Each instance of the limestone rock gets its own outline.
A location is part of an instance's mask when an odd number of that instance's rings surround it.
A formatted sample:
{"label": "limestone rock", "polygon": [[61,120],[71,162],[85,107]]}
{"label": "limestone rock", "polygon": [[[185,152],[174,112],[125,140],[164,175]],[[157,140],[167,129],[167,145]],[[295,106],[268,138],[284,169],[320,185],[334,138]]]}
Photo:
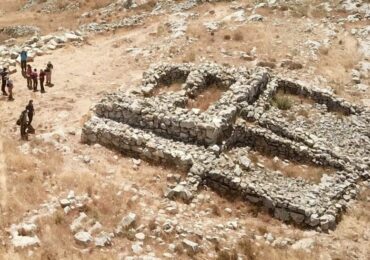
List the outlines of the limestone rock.
{"label": "limestone rock", "polygon": [[90,234],[90,233],[83,231],[79,231],[81,232],[76,233],[74,236],[75,241],[80,244],[84,245],[88,245],[89,243],[93,241],[93,239],[91,235]]}

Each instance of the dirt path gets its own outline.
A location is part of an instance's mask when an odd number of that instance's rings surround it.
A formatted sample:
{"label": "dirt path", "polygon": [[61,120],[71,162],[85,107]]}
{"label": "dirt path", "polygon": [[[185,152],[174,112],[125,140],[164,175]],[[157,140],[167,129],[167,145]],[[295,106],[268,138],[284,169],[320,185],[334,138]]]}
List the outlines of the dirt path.
{"label": "dirt path", "polygon": [[8,198],[7,183],[6,170],[6,166],[4,153],[3,146],[3,142],[0,138],[0,208],[0,212],[3,212],[3,210],[6,206]]}

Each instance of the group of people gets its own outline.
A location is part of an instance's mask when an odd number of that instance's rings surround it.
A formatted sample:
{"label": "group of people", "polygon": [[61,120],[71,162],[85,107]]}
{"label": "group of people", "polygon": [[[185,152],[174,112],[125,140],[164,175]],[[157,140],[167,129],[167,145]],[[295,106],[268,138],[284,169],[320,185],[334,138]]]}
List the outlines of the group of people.
{"label": "group of people", "polygon": [[[52,71],[54,67],[52,63],[49,61],[44,70],[41,69],[39,73],[38,73],[37,69],[32,69],[31,65],[27,64],[28,56],[27,51],[23,50],[20,54],[21,68],[23,77],[27,79],[27,87],[35,92],[39,91],[38,90],[38,85],[40,84],[41,93],[46,93],[44,85],[46,79],[46,86],[52,87],[51,79]],[[0,70],[1,84],[1,91],[3,96],[8,96],[8,101],[14,101],[13,90],[14,86],[13,82],[10,78],[10,73],[7,67]]]}
{"label": "group of people", "polygon": [[45,80],[46,78],[46,86],[53,86],[51,82],[51,79],[52,71],[54,67],[52,63],[50,62],[49,61],[44,70],[40,69],[39,73],[36,68],[32,69],[32,66],[28,64],[27,63],[28,56],[26,51],[22,51],[20,57],[21,55],[21,64],[22,74],[27,80],[27,87],[35,92],[39,91],[38,90],[38,86],[40,83],[40,87],[41,93],[46,93],[44,86]]}
{"label": "group of people", "polygon": [[[45,69],[40,69],[39,73],[36,68],[33,69],[31,65],[27,64],[28,58],[27,51],[23,50],[20,54],[20,59],[22,76],[27,79],[27,88],[36,92],[38,91],[38,86],[40,85],[41,94],[46,92],[44,86],[48,86],[52,87],[51,77],[53,69],[54,68],[52,63],[48,62]],[[17,123],[20,127],[21,139],[24,140],[28,140],[28,134],[35,134],[35,129],[31,126],[35,112],[33,104],[33,100],[30,100],[24,111],[22,111]],[[7,96],[9,101],[14,101],[13,92],[13,82],[10,78],[10,72],[8,68],[0,69],[1,87],[2,95]]]}

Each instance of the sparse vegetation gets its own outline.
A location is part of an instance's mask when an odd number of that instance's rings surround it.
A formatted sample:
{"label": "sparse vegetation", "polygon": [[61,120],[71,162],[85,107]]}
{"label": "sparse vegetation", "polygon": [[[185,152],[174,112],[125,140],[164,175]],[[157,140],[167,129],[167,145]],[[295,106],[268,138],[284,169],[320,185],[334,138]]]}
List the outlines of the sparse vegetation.
{"label": "sparse vegetation", "polygon": [[183,58],[183,62],[194,62],[196,59],[196,55],[194,51],[191,51],[187,53]]}
{"label": "sparse vegetation", "polygon": [[193,99],[189,99],[187,105],[188,109],[191,109],[196,108],[201,110],[202,111],[206,111],[209,107],[217,102],[221,97],[225,90],[220,88],[216,86],[209,86],[208,88],[198,95]]}
{"label": "sparse vegetation", "polygon": [[234,249],[230,250],[221,250],[218,254],[216,259],[219,260],[238,260],[239,258],[238,259],[238,254],[236,250]]}
{"label": "sparse vegetation", "polygon": [[[346,20],[351,13],[340,10],[339,0],[330,3],[333,11],[326,11],[327,0],[304,0],[297,4],[279,4],[273,8],[267,6],[254,9],[255,4],[262,1],[240,1],[246,16],[251,15],[251,9],[267,18],[262,22],[237,22],[223,18],[239,10],[231,9],[228,2],[203,3],[183,12],[188,28],[185,36],[171,39],[172,24],[177,14],[169,11],[174,3],[163,5],[158,13],[145,19],[142,25],[89,35],[81,44],[75,42],[45,56],[38,56],[31,65],[39,69],[50,59],[57,64],[54,76],[56,87],[47,89],[47,94],[30,93],[22,85],[24,80],[20,73],[12,74],[16,86],[15,90],[16,100],[12,103],[0,98],[1,117],[0,129],[4,134],[0,138],[4,143],[4,150],[0,155],[0,259],[114,259],[133,254],[130,246],[140,241],[134,236],[139,232],[145,233],[143,254],[151,251],[159,258],[165,258],[165,253],[172,253],[172,258],[189,259],[181,240],[187,238],[199,244],[201,250],[193,259],[217,259],[222,260],[245,259],[249,260],[262,259],[290,260],[297,259],[362,259],[368,255],[368,224],[370,220],[369,189],[366,185],[359,185],[361,192],[357,200],[349,205],[336,229],[327,234],[305,230],[275,219],[263,207],[223,194],[217,194],[207,186],[199,190],[193,202],[188,204],[164,198],[163,194],[167,187],[167,177],[178,172],[166,165],[161,167],[142,162],[138,170],[132,170],[131,157],[95,145],[89,146],[80,143],[81,126],[91,118],[89,107],[107,93],[120,88],[131,91],[145,68],[156,62],[187,62],[198,63],[204,60],[232,66],[242,65],[248,68],[260,60],[280,74],[283,68],[276,65],[287,59],[305,65],[300,71],[283,70],[291,78],[299,78],[317,87],[331,85],[335,94],[359,103],[369,98],[369,91],[356,91],[351,77],[352,69],[358,69],[363,58],[358,41],[351,31],[365,28],[367,19],[352,23]],[[99,9],[116,1],[102,0],[55,1],[58,9],[64,9],[73,2],[81,3],[78,10],[43,13],[42,8],[48,0],[39,0],[32,8],[20,11],[26,0],[1,0],[0,21],[1,27],[30,23],[41,28],[41,35],[76,30],[82,25],[92,23],[108,23],[152,11],[159,1],[137,1],[138,7],[127,9],[114,8],[117,12],[112,14]],[[117,225],[128,212],[136,212],[139,224],[115,238],[110,248],[98,249],[76,245],[70,226],[81,212],[86,213],[91,224],[99,222],[105,232],[114,232]],[[332,174],[334,170],[272,158],[253,151],[246,154],[253,164],[278,172],[289,178],[302,178],[312,183],[318,183],[324,174]],[[288,121],[299,120],[309,124],[319,116],[312,100],[280,91],[271,102]],[[19,250],[12,247],[9,227],[31,218],[37,213],[46,214],[36,221],[36,233],[42,246]],[[14,123],[28,98],[34,99],[36,104],[35,124],[38,137],[30,136],[30,142],[19,141],[19,129]],[[189,101],[188,109],[197,108],[204,112],[220,98],[224,90],[214,86]],[[88,196],[86,204],[75,207],[65,214],[58,201],[72,190],[78,196]],[[311,251],[293,250],[290,244],[312,235],[318,242]],[[269,245],[260,237],[268,233],[279,239],[292,239],[287,246]],[[181,90],[181,82],[156,89],[154,95]],[[217,30],[209,32],[202,23],[213,20],[221,24]],[[173,221],[174,230],[170,234],[163,231],[163,220]],[[45,205],[56,202],[56,211],[47,212]],[[226,227],[231,220],[239,224],[236,230]],[[344,121],[348,120],[345,114],[334,112],[336,116]],[[319,43],[314,49],[306,45],[309,40]],[[20,37],[15,40],[18,46],[29,39]],[[0,44],[10,36],[0,32]],[[369,86],[369,79],[362,75],[361,83]],[[138,54],[126,52],[130,47],[139,50]],[[21,235],[28,235],[28,231],[24,228],[19,231]],[[258,121],[246,123],[251,126],[258,126]],[[181,182],[188,175],[181,171]],[[49,137],[54,131],[61,134]]]}
{"label": "sparse vegetation", "polygon": [[220,217],[222,214],[220,208],[215,204],[211,204],[210,207],[211,205],[212,214],[215,216]]}
{"label": "sparse vegetation", "polygon": [[302,116],[306,118],[309,118],[309,111],[302,108],[298,111],[298,115]]}
{"label": "sparse vegetation", "polygon": [[248,156],[251,161],[253,164],[257,164],[259,161],[258,155],[255,153],[249,153]]}
{"label": "sparse vegetation", "polygon": [[236,41],[243,41],[244,38],[242,32],[240,31],[236,31],[235,33],[234,31],[233,39]]}
{"label": "sparse vegetation", "polygon": [[292,101],[289,97],[280,95],[276,95],[272,98],[271,103],[272,105],[281,110],[289,110],[293,106],[293,102]]}
{"label": "sparse vegetation", "polygon": [[64,222],[64,217],[63,213],[62,213],[58,211],[57,211],[54,216],[54,223],[57,225],[63,224]]}

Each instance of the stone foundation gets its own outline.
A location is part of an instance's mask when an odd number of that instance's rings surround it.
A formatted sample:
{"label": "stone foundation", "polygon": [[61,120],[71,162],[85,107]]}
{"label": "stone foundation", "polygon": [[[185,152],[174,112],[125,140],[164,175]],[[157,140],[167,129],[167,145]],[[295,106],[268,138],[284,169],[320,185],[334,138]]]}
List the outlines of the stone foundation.
{"label": "stone foundation", "polygon": [[[283,221],[318,228],[322,230],[333,229],[348,204],[357,194],[357,185],[360,180],[369,178],[370,154],[370,139],[368,135],[369,111],[351,104],[328,93],[274,77],[262,68],[251,69],[228,67],[208,63],[200,65],[184,64],[161,64],[152,67],[144,73],[140,92],[125,93],[121,92],[108,95],[96,105],[94,117],[83,126],[82,141],[89,144],[98,143],[126,154],[137,156],[150,161],[172,164],[188,170],[188,177],[169,190],[167,196],[172,198],[178,196],[186,201],[191,200],[192,194],[197,191],[199,185],[207,185],[222,193],[232,193],[268,209],[273,216]],[[271,106],[271,99],[279,89],[294,95],[312,99],[331,118],[330,112],[339,112],[348,117],[343,128],[341,120],[335,121],[321,131],[314,126],[305,131],[295,125],[299,123],[290,123],[280,119],[280,112]],[[335,173],[322,179],[319,184],[314,184],[299,178],[288,178],[277,172],[272,172],[251,163],[247,156],[250,150],[300,163],[329,167],[335,169]],[[221,98],[202,113],[197,109],[187,109],[186,104],[190,99],[198,96],[211,85],[226,89]],[[176,82],[182,83],[182,91],[153,96],[153,91]],[[343,136],[356,132],[355,140],[338,138],[330,133],[342,134],[341,129],[349,129]],[[320,138],[306,131],[321,133]],[[338,145],[349,149],[336,149]],[[356,138],[361,139],[361,143]]]}

